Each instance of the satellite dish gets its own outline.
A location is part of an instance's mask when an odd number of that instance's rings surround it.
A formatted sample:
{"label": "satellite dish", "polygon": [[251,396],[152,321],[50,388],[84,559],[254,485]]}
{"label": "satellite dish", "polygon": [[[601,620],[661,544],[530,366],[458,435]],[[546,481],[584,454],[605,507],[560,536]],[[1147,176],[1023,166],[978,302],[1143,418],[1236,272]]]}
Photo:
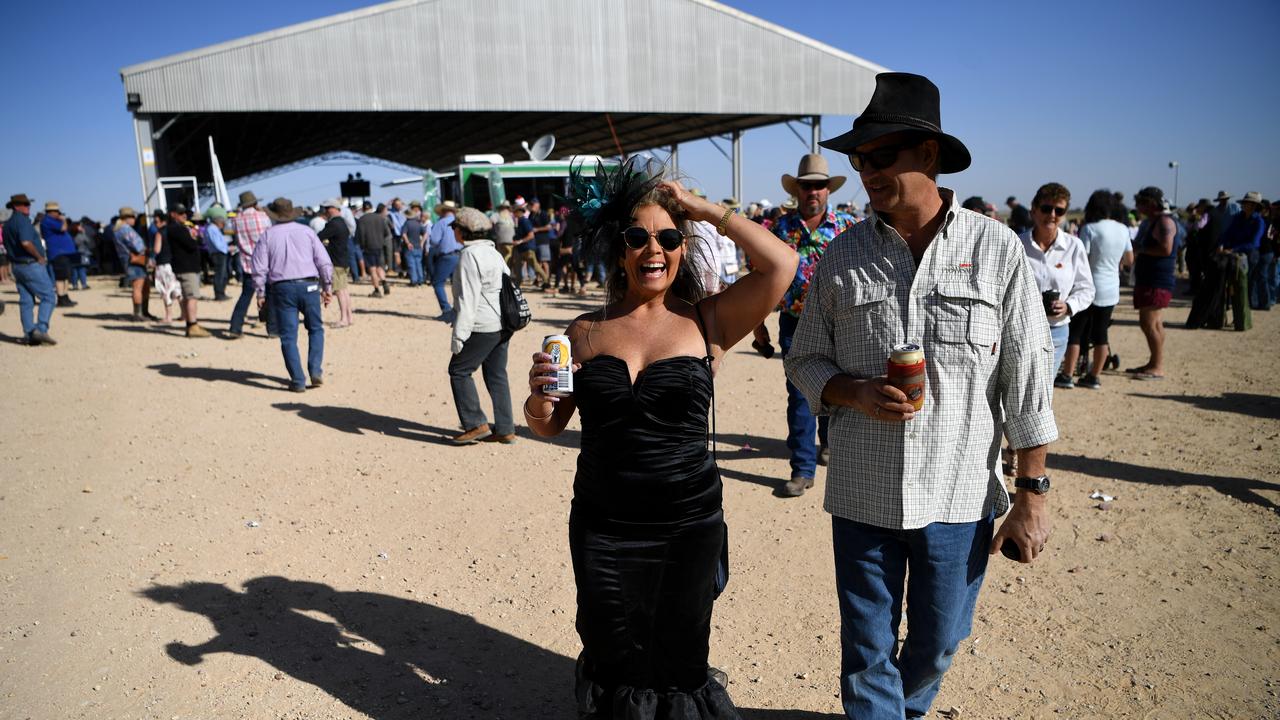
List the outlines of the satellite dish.
{"label": "satellite dish", "polygon": [[521,146],[529,155],[531,161],[539,162],[544,160],[549,157],[555,146],[555,136],[551,134],[547,134],[537,139],[531,148],[527,141],[521,141]]}

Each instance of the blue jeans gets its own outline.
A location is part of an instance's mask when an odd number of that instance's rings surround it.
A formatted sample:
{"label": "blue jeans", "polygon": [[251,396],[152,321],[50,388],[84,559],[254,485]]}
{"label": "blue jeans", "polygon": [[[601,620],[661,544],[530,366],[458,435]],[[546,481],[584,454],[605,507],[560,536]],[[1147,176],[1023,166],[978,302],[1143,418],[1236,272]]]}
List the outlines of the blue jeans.
{"label": "blue jeans", "polygon": [[350,269],[353,282],[358,282],[360,278],[360,264],[364,261],[363,250],[355,241],[353,236],[348,241],[349,245]]}
{"label": "blue jeans", "polygon": [[72,288],[80,288],[87,289],[88,285],[87,281],[88,275],[88,264],[83,261],[73,266],[70,284]]}
{"label": "blue jeans", "polygon": [[1270,284],[1275,276],[1276,259],[1274,253],[1259,253],[1255,264],[1251,266],[1249,280],[1250,306],[1255,309],[1268,309],[1277,301]]}
{"label": "blue jeans", "polygon": [[432,280],[436,296],[443,314],[452,313],[452,307],[447,296],[445,285],[446,281],[454,272],[460,258],[460,253],[439,254],[434,258]]}
{"label": "blue jeans", "polygon": [[267,293],[279,332],[282,353],[292,386],[296,388],[304,388],[306,383],[297,345],[299,318],[301,312],[308,334],[307,374],[314,381],[323,376],[322,366],[324,346],[324,332],[319,281],[294,280],[280,282],[269,285]]}
{"label": "blue jeans", "polygon": [[423,262],[423,250],[409,248],[404,253],[408,268],[410,283],[414,285],[422,285],[425,281]]}
{"label": "blue jeans", "polygon": [[1067,349],[1067,343],[1069,335],[1069,324],[1065,324],[1057,327],[1050,327],[1052,340],[1054,351],[1054,357],[1053,372],[1058,374]]}
{"label": "blue jeans", "polygon": [[213,282],[215,298],[225,298],[227,281],[228,277],[227,272],[227,267],[228,257],[226,253],[214,252],[209,254],[213,268]]}
{"label": "blue jeans", "polygon": [[[934,523],[916,530],[883,529],[833,516],[832,528],[838,598],[841,620],[841,698],[847,717],[859,720],[899,720],[924,716],[930,708],[959,643],[970,634],[973,611],[985,573],[995,517],[971,523]],[[900,648],[897,643],[904,589],[907,601],[908,634]]]}
{"label": "blue jeans", "polygon": [[[818,450],[814,442],[815,425],[819,443],[825,447],[827,443],[829,417],[825,416],[815,419],[803,394],[787,379],[786,384],[788,398],[787,411],[788,434],[786,443],[791,455],[790,465],[792,477],[814,478],[816,473]],[[789,352],[799,319],[785,312],[779,315],[779,342],[781,358],[785,359]]]}
{"label": "blue jeans", "polygon": [[[47,266],[34,262],[25,264],[14,262],[12,266],[13,274],[19,293],[19,305],[22,328],[25,336],[29,336],[34,331],[48,332],[50,320],[52,316],[57,298],[54,285]],[[40,301],[38,315],[35,315],[35,301],[38,297]]]}
{"label": "blue jeans", "polygon": [[[242,333],[246,316],[255,297],[256,290],[252,275],[244,272],[240,295],[234,308],[230,321],[229,333],[238,334]],[[274,314],[271,309],[271,299],[268,293],[264,311],[268,335],[278,335],[278,328]]]}

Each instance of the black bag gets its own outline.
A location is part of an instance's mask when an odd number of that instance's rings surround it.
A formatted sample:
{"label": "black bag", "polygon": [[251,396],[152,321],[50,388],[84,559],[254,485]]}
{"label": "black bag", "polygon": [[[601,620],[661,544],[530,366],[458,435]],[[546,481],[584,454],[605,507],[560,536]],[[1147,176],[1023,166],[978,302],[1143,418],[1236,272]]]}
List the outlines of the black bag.
{"label": "black bag", "polygon": [[525,327],[530,323],[532,315],[529,305],[519,288],[515,285],[510,275],[505,272],[502,276],[502,283],[499,295],[499,312],[503,333],[508,336]]}

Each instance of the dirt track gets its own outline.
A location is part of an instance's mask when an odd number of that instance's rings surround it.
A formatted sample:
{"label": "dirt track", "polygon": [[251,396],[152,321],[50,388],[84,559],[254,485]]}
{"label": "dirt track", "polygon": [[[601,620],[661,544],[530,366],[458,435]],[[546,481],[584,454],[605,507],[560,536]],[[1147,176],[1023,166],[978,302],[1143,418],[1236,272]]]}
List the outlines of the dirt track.
{"label": "dirt track", "polygon": [[[565,530],[578,433],[571,429],[553,444],[523,436],[515,446],[449,447],[457,425],[445,373],[449,338],[429,290],[397,286],[387,299],[373,300],[357,285],[356,326],[327,333],[326,387],[299,396],[286,392],[278,345],[258,328],[245,340],[186,340],[178,330],[127,322],[128,299],[102,278],[76,308],[54,314],[55,349],[22,347],[13,285],[0,288],[10,308],[0,319],[0,363],[5,381],[0,452],[0,718],[573,718],[574,597]],[[970,639],[964,643],[936,705],[970,718],[1270,718],[1280,715],[1280,379],[1280,312],[1256,313],[1251,333],[1180,330],[1186,304],[1169,312],[1169,380],[1145,383],[1109,374],[1101,391],[1070,390],[1055,396],[1063,440],[1051,447],[1054,531],[1046,557],[1031,567],[993,560]],[[739,349],[728,357],[717,380],[719,446],[732,548],[732,581],[716,609],[711,662],[730,673],[729,691],[749,719],[834,717],[838,706],[838,636],[828,520],[818,491],[791,501],[772,497],[771,488],[787,476],[782,365]],[[511,374],[518,404],[528,357],[542,336],[596,303],[534,295],[535,324],[512,341]],[[1112,335],[1125,365],[1145,360],[1145,347],[1126,293]],[[201,303],[210,330],[224,331],[232,303]],[[1095,489],[1116,497],[1106,511],[1088,496]]]}

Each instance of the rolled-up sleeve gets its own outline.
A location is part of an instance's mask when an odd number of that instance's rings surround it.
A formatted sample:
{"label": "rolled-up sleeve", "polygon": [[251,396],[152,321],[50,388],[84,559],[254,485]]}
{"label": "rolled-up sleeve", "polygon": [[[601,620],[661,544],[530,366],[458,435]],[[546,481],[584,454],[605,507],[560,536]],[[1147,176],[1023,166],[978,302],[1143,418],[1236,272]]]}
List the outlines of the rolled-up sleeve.
{"label": "rolled-up sleeve", "polygon": [[1073,270],[1073,279],[1071,289],[1065,302],[1070,309],[1072,315],[1076,315],[1090,307],[1095,297],[1095,287],[1093,282],[1092,273],[1087,252],[1082,242],[1077,242],[1072,244],[1069,262]]}
{"label": "rolled-up sleeve", "polygon": [[332,291],[333,265],[326,249],[317,234],[308,227],[307,232],[312,249],[313,262],[315,263],[322,286],[325,291]]}
{"label": "rolled-up sleeve", "polygon": [[832,409],[822,403],[822,395],[827,383],[842,371],[835,361],[836,354],[831,313],[824,290],[823,275],[821,265],[812,278],[804,307],[790,349],[783,363],[787,377],[804,395],[814,415],[829,415]]}
{"label": "rolled-up sleeve", "polygon": [[1024,253],[1010,253],[1006,261],[1006,275],[1009,279],[1003,302],[1002,348],[1000,354],[998,376],[998,393],[1004,412],[1006,434],[1013,449],[1023,449],[1047,444],[1057,439],[1058,433],[1052,409],[1053,344],[1036,283]]}

